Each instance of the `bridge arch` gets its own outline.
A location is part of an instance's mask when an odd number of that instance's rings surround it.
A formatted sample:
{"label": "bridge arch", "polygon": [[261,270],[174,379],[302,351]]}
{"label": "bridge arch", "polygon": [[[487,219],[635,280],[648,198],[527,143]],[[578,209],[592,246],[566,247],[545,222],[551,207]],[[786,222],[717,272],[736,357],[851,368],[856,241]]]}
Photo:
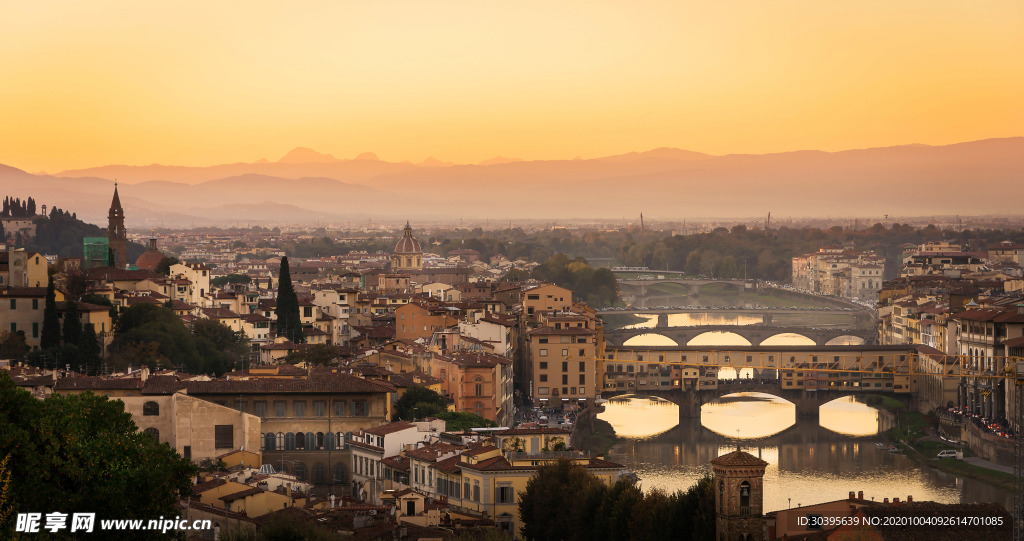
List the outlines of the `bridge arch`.
{"label": "bridge arch", "polygon": [[784,346],[805,345],[814,346],[818,344],[812,339],[800,333],[789,332],[785,333],[779,333],[771,336],[761,341],[758,345],[769,346]]}
{"label": "bridge arch", "polygon": [[865,339],[862,337],[851,335],[842,335],[833,338],[826,342],[826,345],[830,346],[835,345],[861,345],[865,344]]}
{"label": "bridge arch", "polygon": [[686,343],[687,346],[748,346],[753,345],[750,341],[739,334],[729,331],[706,331],[695,336]]}
{"label": "bridge arch", "polygon": [[744,439],[769,437],[785,431],[795,425],[797,417],[795,403],[768,391],[753,392],[745,390],[722,395],[700,405],[700,423],[707,429],[727,437]]}
{"label": "bridge arch", "polygon": [[674,340],[661,334],[648,332],[636,335],[630,338],[623,343],[623,346],[678,346],[679,344]]}

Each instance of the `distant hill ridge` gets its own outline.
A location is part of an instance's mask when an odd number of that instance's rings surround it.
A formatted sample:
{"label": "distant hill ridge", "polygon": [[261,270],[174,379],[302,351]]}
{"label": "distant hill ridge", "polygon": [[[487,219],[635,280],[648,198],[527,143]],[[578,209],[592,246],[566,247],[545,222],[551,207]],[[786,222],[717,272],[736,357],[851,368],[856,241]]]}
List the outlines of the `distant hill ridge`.
{"label": "distant hill ridge", "polygon": [[[222,224],[233,221],[257,223],[264,217],[243,212],[269,201],[285,206],[271,214],[291,222],[362,220],[369,216],[401,219],[417,217],[574,218],[619,219],[644,213],[654,219],[684,219],[688,217],[745,216],[854,216],[1021,213],[1017,202],[1024,196],[1024,136],[935,146],[916,144],[829,152],[810,150],[764,154],[732,154],[716,156],[669,147],[591,159],[525,161],[506,158],[486,160],[489,164],[448,164],[432,159],[421,164],[388,162],[366,152],[355,159],[341,159],[309,149],[294,149],[277,162],[225,164],[205,167],[116,165],[36,176],[15,168],[0,166],[0,185],[10,194],[22,197],[29,195],[64,206],[75,206],[85,219],[103,223],[114,177],[124,184],[121,193],[129,226],[142,219],[144,225]],[[292,163],[309,159],[324,161]]]}

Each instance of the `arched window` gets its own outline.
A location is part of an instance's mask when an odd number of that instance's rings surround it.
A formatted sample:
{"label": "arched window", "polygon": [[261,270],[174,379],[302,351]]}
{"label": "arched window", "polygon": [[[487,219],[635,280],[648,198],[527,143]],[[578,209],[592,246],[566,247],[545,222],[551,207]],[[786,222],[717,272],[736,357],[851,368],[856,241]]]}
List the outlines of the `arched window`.
{"label": "arched window", "polygon": [[313,482],[316,484],[322,484],[326,483],[326,476],[325,465],[319,463],[314,466],[313,471]]}
{"label": "arched window", "polygon": [[311,432],[307,432],[305,435],[305,450],[312,450],[316,449],[316,442],[315,435]]}
{"label": "arched window", "polygon": [[741,507],[749,507],[750,503],[750,498],[751,486],[749,482],[745,481],[740,484],[739,488],[740,504]]}
{"label": "arched window", "polygon": [[155,416],[159,415],[159,404],[153,401],[146,401],[143,406],[143,416]]}
{"label": "arched window", "polygon": [[285,435],[285,450],[295,450],[295,435],[290,432]]}
{"label": "arched window", "polygon": [[303,462],[296,462],[294,465],[294,474],[299,481],[306,481],[306,468]]}
{"label": "arched window", "polygon": [[264,450],[270,451],[274,451],[277,449],[276,444],[276,439],[274,433],[265,433],[264,436]]}
{"label": "arched window", "polygon": [[326,433],[325,438],[325,446],[327,450],[334,450],[335,446],[335,437],[334,433]]}
{"label": "arched window", "polygon": [[324,447],[324,433],[320,432],[319,432],[317,433],[316,434],[316,449],[323,449]]}
{"label": "arched window", "polygon": [[295,449],[300,450],[305,450],[306,444],[306,439],[304,433],[299,432],[295,436]]}
{"label": "arched window", "polygon": [[146,429],[145,428],[144,432],[153,436],[156,441],[159,441],[159,430],[155,428],[151,427]]}
{"label": "arched window", "polygon": [[284,437],[284,433],[279,431],[276,435],[276,444],[278,449],[284,449],[285,442]]}

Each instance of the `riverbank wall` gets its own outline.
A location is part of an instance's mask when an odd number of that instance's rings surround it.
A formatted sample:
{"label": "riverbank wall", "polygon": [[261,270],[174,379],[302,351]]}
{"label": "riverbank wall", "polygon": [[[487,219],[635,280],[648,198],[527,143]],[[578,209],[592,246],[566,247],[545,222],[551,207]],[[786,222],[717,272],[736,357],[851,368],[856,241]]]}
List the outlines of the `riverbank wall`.
{"label": "riverbank wall", "polygon": [[943,414],[939,414],[939,428],[949,437],[964,442],[974,455],[1001,465],[1012,466],[1014,462],[1014,440],[1000,437],[985,431],[980,427],[959,417]]}

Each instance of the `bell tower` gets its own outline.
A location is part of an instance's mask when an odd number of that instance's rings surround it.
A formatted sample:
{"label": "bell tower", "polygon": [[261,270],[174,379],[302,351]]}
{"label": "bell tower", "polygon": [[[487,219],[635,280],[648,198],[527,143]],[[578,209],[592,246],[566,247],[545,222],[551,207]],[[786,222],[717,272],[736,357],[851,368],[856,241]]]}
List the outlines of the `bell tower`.
{"label": "bell tower", "polygon": [[120,202],[117,187],[117,183],[115,181],[115,189],[108,215],[108,241],[110,252],[110,265],[120,269],[127,268],[127,245],[126,232],[124,224],[124,212]]}
{"label": "bell tower", "polygon": [[763,539],[763,479],[768,462],[740,450],[735,451],[710,460],[714,476],[716,523],[716,541],[757,541]]}

